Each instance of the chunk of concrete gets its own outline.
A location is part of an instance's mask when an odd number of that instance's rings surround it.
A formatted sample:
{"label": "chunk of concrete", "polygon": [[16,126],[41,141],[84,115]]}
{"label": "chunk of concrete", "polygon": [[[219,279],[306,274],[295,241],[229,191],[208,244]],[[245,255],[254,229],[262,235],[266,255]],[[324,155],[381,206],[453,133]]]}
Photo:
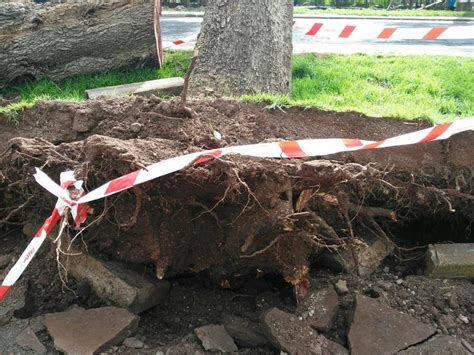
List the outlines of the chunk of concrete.
{"label": "chunk of concrete", "polygon": [[457,355],[470,354],[470,352],[465,349],[460,340],[451,336],[443,335],[442,336],[438,336],[428,340],[427,341],[409,348],[398,353],[400,355],[429,355],[436,354]]}
{"label": "chunk of concrete", "polygon": [[379,299],[375,299],[360,295],[356,295],[356,300],[355,311],[348,338],[352,355],[381,354],[393,354],[407,348],[412,345],[419,343],[428,338],[436,332],[434,328],[418,321],[412,317],[395,310]]}
{"label": "chunk of concrete", "polygon": [[268,341],[262,332],[260,324],[253,322],[248,319],[240,317],[233,315],[223,315],[223,324],[226,330],[229,334],[234,340],[238,346],[245,348],[258,348],[265,347],[268,343]]}
{"label": "chunk of concrete", "polygon": [[353,272],[355,271],[359,276],[368,276],[375,272],[385,258],[393,252],[394,246],[386,241],[379,239],[368,239],[359,245],[355,246],[355,255],[357,262],[355,261],[351,250],[338,251],[337,253],[325,252],[319,259],[320,263],[325,266],[336,271]]}
{"label": "chunk of concrete", "polygon": [[101,96],[134,95],[150,95],[154,94],[177,95],[181,92],[184,84],[184,78],[174,77],[172,78],[160,79],[136,83],[92,89],[84,91],[89,99],[95,98]]}
{"label": "chunk of concrete", "polygon": [[439,244],[429,245],[426,261],[426,274],[431,277],[438,278],[474,278],[474,243],[459,243],[457,244]]}
{"label": "chunk of concrete", "polygon": [[169,290],[169,284],[166,280],[150,279],[141,274],[125,268],[120,264],[101,261],[87,254],[83,254],[69,258],[68,269],[72,276],[78,280],[88,282],[92,287],[98,296],[118,306],[125,308],[134,313],[140,313],[150,308],[155,306],[165,299]]}
{"label": "chunk of concrete", "polygon": [[262,314],[261,320],[264,333],[275,348],[281,351],[291,354],[331,354],[345,355],[349,352],[341,345],[329,340],[315,330],[304,320],[299,320],[297,316],[287,313],[276,308],[273,308]]}
{"label": "chunk of concrete", "polygon": [[231,336],[227,332],[224,327],[225,326],[219,325],[211,324],[209,325],[203,326],[195,329],[195,333],[202,343],[205,350],[210,351],[232,352],[236,352],[238,349]]}
{"label": "chunk of concrete", "polygon": [[331,327],[333,323],[334,317],[338,309],[340,302],[337,294],[333,287],[322,289],[312,292],[299,306],[297,312],[301,315],[303,319],[307,320],[312,327],[317,330],[323,332],[327,332]]}
{"label": "chunk of concrete", "polygon": [[16,343],[24,349],[33,351],[37,354],[45,354],[46,350],[45,346],[41,343],[32,329],[28,325],[16,338]]}
{"label": "chunk of concrete", "polygon": [[46,314],[44,322],[48,332],[54,340],[54,344],[57,350],[69,354],[91,354],[102,351],[110,346],[119,344],[126,338],[131,335],[138,325],[139,317],[122,308],[112,307],[107,307],[85,310],[79,307],[63,312]]}

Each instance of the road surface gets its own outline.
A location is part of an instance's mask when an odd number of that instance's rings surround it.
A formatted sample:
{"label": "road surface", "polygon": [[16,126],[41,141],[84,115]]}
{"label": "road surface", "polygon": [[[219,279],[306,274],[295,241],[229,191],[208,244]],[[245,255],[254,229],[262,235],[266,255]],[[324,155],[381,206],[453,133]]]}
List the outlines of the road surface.
{"label": "road surface", "polygon": [[[295,18],[293,37],[294,53],[357,53],[380,54],[419,55],[442,55],[474,57],[474,21],[457,21],[453,20],[433,21],[408,20],[353,18],[338,18],[334,19],[322,18],[305,19]],[[185,42],[178,45],[172,45],[172,49],[192,49],[202,21],[201,17],[165,17],[161,19],[162,23],[163,41],[183,40]]]}

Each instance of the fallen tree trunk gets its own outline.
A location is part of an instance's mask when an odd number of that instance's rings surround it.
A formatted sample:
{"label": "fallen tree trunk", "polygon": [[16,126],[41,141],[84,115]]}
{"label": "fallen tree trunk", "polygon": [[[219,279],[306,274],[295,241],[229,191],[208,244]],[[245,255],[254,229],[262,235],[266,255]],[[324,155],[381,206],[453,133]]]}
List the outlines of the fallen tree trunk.
{"label": "fallen tree trunk", "polygon": [[157,58],[153,22],[153,1],[145,0],[131,2],[122,0],[111,4],[70,3],[55,5],[43,5],[12,3],[0,3],[0,87],[9,84],[44,78],[59,80],[79,74],[89,74],[124,68],[134,68],[157,64]]}

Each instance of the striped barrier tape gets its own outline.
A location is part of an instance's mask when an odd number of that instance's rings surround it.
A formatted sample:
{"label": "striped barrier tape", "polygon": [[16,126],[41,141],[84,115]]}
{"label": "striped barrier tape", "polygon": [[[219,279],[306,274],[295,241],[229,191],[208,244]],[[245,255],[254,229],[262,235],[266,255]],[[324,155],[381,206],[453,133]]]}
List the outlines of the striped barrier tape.
{"label": "striped barrier tape", "polygon": [[[52,214],[45,222],[0,286],[0,301],[4,298],[9,289],[21,275],[28,265],[45,239],[69,207],[77,227],[84,222],[87,214],[86,203],[101,199],[143,183],[183,169],[193,164],[200,164],[217,157],[234,154],[265,158],[298,158],[323,156],[337,153],[375,149],[423,143],[447,139],[456,134],[470,130],[474,130],[474,116],[449,123],[378,141],[371,141],[355,139],[315,139],[295,140],[226,147],[194,153],[167,159],[115,179],[86,194],[82,193],[82,181],[76,181],[72,172],[61,173],[61,186],[58,185],[39,169],[34,176],[38,183],[58,198],[57,202]],[[73,198],[69,189],[72,185],[79,191],[80,198]]]}
{"label": "striped barrier tape", "polygon": [[[348,38],[371,40],[428,40],[428,41],[440,39],[474,39],[474,26],[442,26],[417,28],[395,27],[386,27],[379,25],[373,25],[368,27],[364,25],[350,24],[344,25],[334,24],[330,21],[326,22],[317,22],[307,25],[308,22],[298,21],[293,21],[293,28],[301,29],[306,36],[313,37],[320,37],[326,39],[350,39]],[[181,45],[195,41],[199,35],[195,34],[184,38],[163,43],[163,48],[170,49],[177,48]]]}

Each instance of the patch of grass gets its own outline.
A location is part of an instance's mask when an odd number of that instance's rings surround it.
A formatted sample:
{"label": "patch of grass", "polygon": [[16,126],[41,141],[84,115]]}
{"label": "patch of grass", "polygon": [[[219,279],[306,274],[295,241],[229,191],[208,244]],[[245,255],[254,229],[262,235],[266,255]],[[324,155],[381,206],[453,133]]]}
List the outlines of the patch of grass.
{"label": "patch of grass", "polygon": [[328,110],[360,112],[370,116],[381,117],[398,117],[406,119],[420,118],[434,122],[446,121],[459,116],[465,117],[474,115],[474,60],[467,58],[418,56],[371,56],[359,54],[353,55],[329,55],[321,56],[308,54],[293,56],[292,98],[262,94],[245,96],[244,100],[255,102],[264,102],[274,106],[292,106],[315,107]]}
{"label": "patch of grass", "polygon": [[459,11],[437,10],[397,10],[375,9],[342,9],[330,8],[325,10],[319,9],[313,9],[306,7],[294,7],[294,14],[340,15],[370,16],[414,16],[412,17],[421,16],[426,17],[424,16],[461,17],[474,17],[474,11]]}
{"label": "patch of grass", "polygon": [[0,95],[12,93],[18,93],[21,97],[21,101],[0,108],[0,112],[10,120],[15,121],[20,111],[33,105],[40,100],[50,100],[57,99],[73,101],[80,101],[86,99],[84,91],[89,89],[123,84],[178,76],[183,77],[191,61],[191,55],[189,52],[178,51],[174,52],[167,52],[165,59],[165,64],[162,69],[148,68],[126,71],[115,71],[107,73],[92,75],[85,75],[79,76],[56,83],[50,80],[43,80],[31,82],[1,90]]}
{"label": "patch of grass", "polygon": [[[465,117],[474,115],[474,59],[454,57],[412,56],[370,56],[361,54],[349,55],[322,55],[306,54],[293,57],[292,97],[263,94],[243,96],[244,100],[254,102],[264,102],[273,108],[284,108],[290,106],[315,107],[328,110],[345,111],[355,111],[377,117],[398,117],[406,119],[420,118],[434,122],[446,121],[459,116]],[[0,114],[12,121],[16,121],[19,113],[39,100],[55,99],[81,101],[85,99],[84,90],[98,87],[109,86],[175,76],[184,76],[191,59],[192,52],[167,52],[165,67],[159,70],[148,68],[124,72],[119,71],[97,75],[81,76],[57,83],[46,80],[26,84],[6,90],[5,93],[16,92],[21,95],[21,101],[0,108]]]}

